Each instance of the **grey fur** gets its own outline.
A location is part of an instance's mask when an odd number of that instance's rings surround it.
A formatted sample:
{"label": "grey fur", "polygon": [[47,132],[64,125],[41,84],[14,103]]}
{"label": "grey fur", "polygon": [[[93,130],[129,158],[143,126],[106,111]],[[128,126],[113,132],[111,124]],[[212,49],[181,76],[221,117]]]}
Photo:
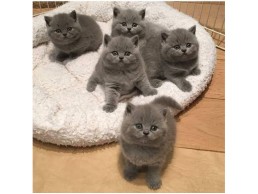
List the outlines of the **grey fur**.
{"label": "grey fur", "polygon": [[[188,30],[179,28],[171,31],[166,31],[159,33],[152,34],[146,41],[146,44],[141,48],[141,52],[145,62],[147,68],[146,69],[148,77],[151,83],[154,87],[158,87],[162,84],[162,80],[166,79],[172,82],[177,85],[177,87],[183,91],[188,92],[192,90],[192,85],[185,78],[189,75],[200,75],[200,70],[198,67],[198,58],[199,44],[197,39],[195,35],[196,27],[194,26]],[[189,42],[191,47],[187,47]],[[186,50],[184,55],[183,50]]]}
{"label": "grey fur", "polygon": [[59,52],[56,58],[57,60],[62,62],[69,57],[74,58],[86,52],[91,51],[95,51],[98,49],[102,42],[103,35],[101,30],[99,26],[94,19],[88,16],[84,15],[77,14],[73,10],[70,14],[62,13],[56,15],[52,17],[45,16],[45,18],[48,34],[51,40],[55,46],[59,51]]}
{"label": "grey fur", "polygon": [[123,168],[124,178],[129,181],[135,178],[140,170],[147,167],[146,180],[150,189],[158,189],[161,185],[161,173],[167,165],[173,154],[176,132],[176,124],[173,116],[168,107],[181,109],[180,105],[172,99],[168,97],[159,97],[150,103],[145,105],[136,106],[130,103],[128,103],[124,114],[119,141],[121,147],[122,157],[124,160],[124,164]]}
{"label": "grey fur", "polygon": [[138,11],[131,9],[125,9],[125,10],[115,7],[113,10],[113,16],[112,31],[111,35],[114,36],[123,35],[129,37],[131,37],[135,35],[138,35],[140,39],[144,37],[145,35],[145,33],[146,23],[144,19],[145,17],[145,9]]}
{"label": "grey fur", "polygon": [[94,91],[98,83],[99,84],[104,86],[105,95],[105,99],[106,103],[103,108],[106,112],[113,112],[117,107],[120,96],[127,95],[134,91],[135,89],[139,89],[142,93],[145,96],[157,94],[157,90],[152,87],[149,82],[147,76],[145,72],[143,60],[140,54],[138,46],[138,35],[131,38],[120,36],[114,37],[112,38],[108,35],[104,35],[104,42],[105,46],[98,62],[93,73],[89,79],[87,86],[87,90],[90,92]]}

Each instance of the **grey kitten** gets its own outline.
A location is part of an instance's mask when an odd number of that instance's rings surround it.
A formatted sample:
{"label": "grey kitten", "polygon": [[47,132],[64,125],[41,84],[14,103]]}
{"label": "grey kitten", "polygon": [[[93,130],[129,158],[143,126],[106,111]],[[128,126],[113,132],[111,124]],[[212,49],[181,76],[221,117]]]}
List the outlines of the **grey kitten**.
{"label": "grey kitten", "polygon": [[99,26],[94,19],[88,16],[84,15],[77,14],[73,10],[70,14],[62,13],[56,15],[52,17],[45,16],[45,18],[48,34],[51,40],[55,46],[59,51],[57,56],[57,60],[62,62],[69,57],[74,58],[88,51],[95,51],[98,49],[102,42],[103,35],[101,30]]}
{"label": "grey kitten", "polygon": [[104,35],[104,44],[105,46],[93,73],[89,79],[87,86],[87,90],[90,92],[94,91],[98,83],[99,84],[104,86],[105,95],[105,99],[106,103],[103,108],[106,112],[113,112],[117,107],[118,102],[120,97],[132,93],[135,89],[139,89],[142,93],[145,96],[157,94],[157,90],[152,87],[149,82],[145,71],[144,66],[143,60],[140,54],[138,46],[138,36],[134,36],[130,38],[122,36],[113,37],[112,40],[109,35]]}
{"label": "grey kitten", "polygon": [[119,141],[121,148],[122,156],[124,160],[123,173],[125,179],[129,181],[133,180],[137,175],[139,171],[147,168],[146,177],[147,185],[152,189],[158,189],[161,185],[161,173],[167,165],[173,154],[173,152],[176,134],[176,124],[172,112],[170,112],[169,108],[181,110],[181,106],[175,101],[172,98],[163,96],[155,99],[151,103],[144,105],[136,106],[130,103],[128,103],[124,114]]}
{"label": "grey kitten", "polygon": [[113,16],[112,31],[111,36],[123,35],[129,37],[131,37],[135,35],[138,35],[140,39],[144,37],[145,36],[145,32],[146,24],[144,19],[145,17],[145,9],[144,9],[140,11],[136,11],[131,9],[127,9],[123,10],[116,7],[113,10]]}
{"label": "grey kitten", "polygon": [[162,85],[162,80],[166,79],[174,83],[180,89],[185,92],[188,92],[192,90],[192,85],[185,78],[189,75],[200,75],[200,70],[198,67],[198,60],[199,44],[197,39],[195,35],[196,29],[196,25],[187,30],[179,28],[171,31],[167,32],[158,33],[150,37],[146,42],[145,46],[141,50],[141,52],[147,67],[147,74],[149,79],[151,83],[154,87],[158,87]]}

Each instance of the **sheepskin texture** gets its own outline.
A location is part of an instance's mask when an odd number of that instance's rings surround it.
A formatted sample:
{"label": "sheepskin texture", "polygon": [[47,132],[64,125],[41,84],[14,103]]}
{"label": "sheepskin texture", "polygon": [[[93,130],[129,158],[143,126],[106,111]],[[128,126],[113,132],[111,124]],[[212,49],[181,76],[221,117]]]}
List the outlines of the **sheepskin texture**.
{"label": "sheepskin texture", "polygon": [[197,25],[196,35],[200,44],[199,61],[200,63],[201,75],[197,76],[190,76],[186,79],[192,83],[193,87],[192,92],[183,92],[176,87],[173,83],[165,82],[158,90],[158,95],[147,97],[140,96],[132,98],[132,103],[137,104],[143,104],[149,102],[158,96],[172,96],[184,109],[199,96],[204,90],[211,79],[215,67],[216,51],[214,43],[211,37],[197,21],[190,17],[172,8],[163,2],[69,2],[58,8],[45,14],[33,18],[33,124],[33,137],[39,140],[59,145],[82,146],[87,146],[100,145],[116,141],[119,134],[119,130],[122,120],[126,103],[119,103],[118,108],[112,113],[107,113],[102,110],[104,103],[104,93],[99,85],[93,93],[87,92],[86,87],[87,81],[94,69],[104,45],[102,45],[97,52],[91,52],[83,55],[73,60],[67,60],[64,65],[50,59],[53,52],[54,45],[49,42],[44,19],[44,15],[52,16],[58,13],[64,12],[68,13],[75,9],[78,13],[90,15],[96,19],[104,34],[110,34],[114,6],[139,10],[146,8],[146,20],[163,25],[170,29],[181,28],[188,28],[194,25]]}

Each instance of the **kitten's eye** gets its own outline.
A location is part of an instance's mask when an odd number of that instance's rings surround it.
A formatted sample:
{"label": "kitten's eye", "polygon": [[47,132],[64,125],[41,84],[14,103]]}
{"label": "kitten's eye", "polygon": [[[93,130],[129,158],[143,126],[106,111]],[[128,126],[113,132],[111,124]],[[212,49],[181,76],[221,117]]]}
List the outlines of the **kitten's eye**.
{"label": "kitten's eye", "polygon": [[180,50],[180,46],[179,45],[175,45],[173,48],[178,50],[179,48]]}
{"label": "kitten's eye", "polygon": [[68,27],[67,30],[67,31],[71,31],[72,29],[72,27]]}
{"label": "kitten's eye", "polygon": [[158,127],[154,125],[151,126],[151,131],[156,131]]}
{"label": "kitten's eye", "polygon": [[139,124],[135,124],[135,127],[138,129],[142,129],[142,124],[138,123]]}
{"label": "kitten's eye", "polygon": [[116,55],[117,57],[118,53],[117,51],[113,51],[112,53],[115,57]]}
{"label": "kitten's eye", "polygon": [[191,43],[187,43],[186,46],[186,47],[190,48],[188,47],[191,47]]}
{"label": "kitten's eye", "polygon": [[56,30],[55,31],[55,32],[60,33],[62,32],[60,31],[62,30],[58,29]]}
{"label": "kitten's eye", "polygon": [[127,25],[126,22],[122,22],[122,24],[121,22],[122,26],[126,26]]}
{"label": "kitten's eye", "polygon": [[139,25],[135,23],[132,24],[133,27],[137,27]]}
{"label": "kitten's eye", "polygon": [[132,54],[129,52],[125,52],[125,56],[130,56]]}

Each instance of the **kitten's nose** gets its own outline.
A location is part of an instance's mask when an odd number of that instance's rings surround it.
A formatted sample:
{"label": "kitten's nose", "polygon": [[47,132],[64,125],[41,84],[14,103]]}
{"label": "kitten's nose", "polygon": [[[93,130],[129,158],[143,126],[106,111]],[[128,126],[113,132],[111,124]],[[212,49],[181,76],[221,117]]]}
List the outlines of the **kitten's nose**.
{"label": "kitten's nose", "polygon": [[184,54],[186,51],[186,49],[181,49],[181,50]]}
{"label": "kitten's nose", "polygon": [[68,34],[66,33],[62,34],[65,36]]}
{"label": "kitten's nose", "polygon": [[131,32],[131,28],[127,28],[129,32],[130,30]]}
{"label": "kitten's nose", "polygon": [[123,60],[124,57],[123,56],[119,56],[119,59],[122,60]]}
{"label": "kitten's nose", "polygon": [[147,136],[149,133],[149,132],[144,131],[143,134]]}

